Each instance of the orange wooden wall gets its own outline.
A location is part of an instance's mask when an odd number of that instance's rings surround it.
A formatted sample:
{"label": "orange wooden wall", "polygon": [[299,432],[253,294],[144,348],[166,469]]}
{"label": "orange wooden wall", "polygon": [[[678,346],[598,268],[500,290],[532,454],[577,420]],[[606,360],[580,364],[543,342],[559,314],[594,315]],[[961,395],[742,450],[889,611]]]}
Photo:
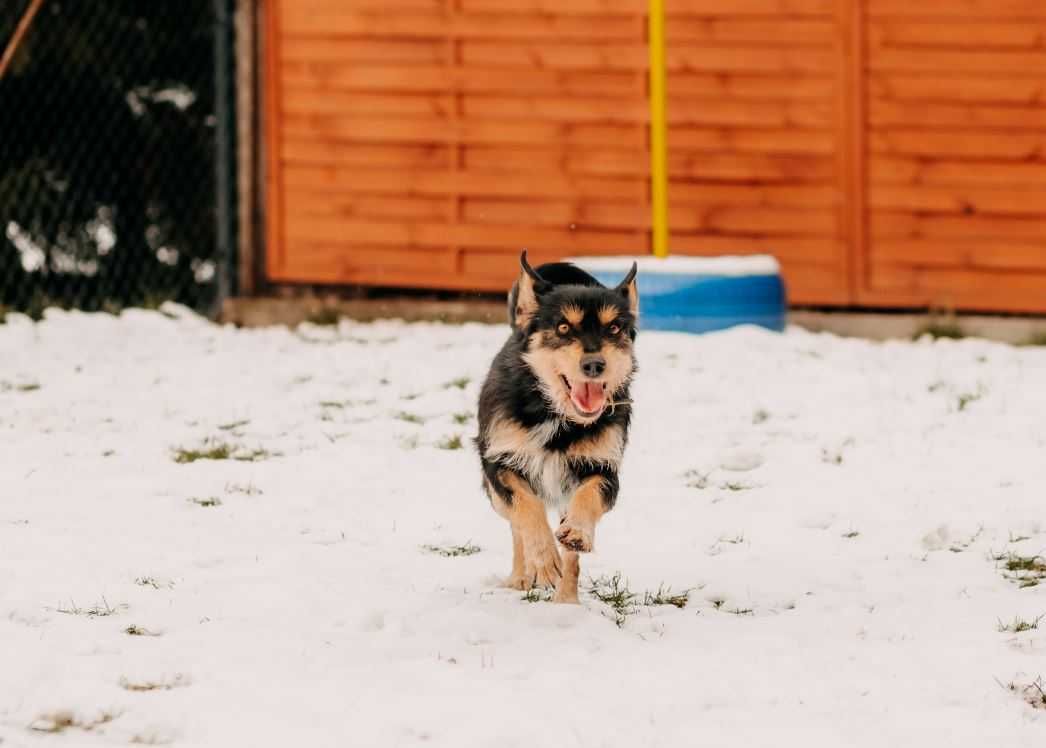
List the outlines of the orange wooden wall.
{"label": "orange wooden wall", "polygon": [[[667,0],[671,251],[679,254],[774,253],[781,261],[795,303],[1046,311],[1046,0]],[[503,290],[514,277],[519,249],[526,247],[537,262],[574,254],[644,254],[650,252],[646,0],[268,0],[266,45],[267,275],[277,282],[344,283]]]}

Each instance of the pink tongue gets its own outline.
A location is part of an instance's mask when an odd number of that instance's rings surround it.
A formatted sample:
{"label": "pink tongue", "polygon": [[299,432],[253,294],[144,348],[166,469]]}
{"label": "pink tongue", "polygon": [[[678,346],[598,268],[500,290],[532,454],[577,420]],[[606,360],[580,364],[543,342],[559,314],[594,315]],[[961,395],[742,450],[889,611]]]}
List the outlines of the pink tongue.
{"label": "pink tongue", "polygon": [[572,386],[571,395],[575,403],[579,408],[587,413],[592,413],[600,409],[604,402],[605,397],[603,388],[600,383],[592,382],[585,382]]}

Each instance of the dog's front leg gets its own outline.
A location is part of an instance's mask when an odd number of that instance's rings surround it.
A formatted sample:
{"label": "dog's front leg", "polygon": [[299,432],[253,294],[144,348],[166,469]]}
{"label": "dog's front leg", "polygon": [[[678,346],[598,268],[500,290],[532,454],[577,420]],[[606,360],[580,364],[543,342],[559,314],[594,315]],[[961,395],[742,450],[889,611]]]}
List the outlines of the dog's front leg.
{"label": "dog's front leg", "polygon": [[594,545],[594,537],[595,527],[600,518],[612,507],[616,498],[618,482],[615,474],[607,471],[585,477],[569,502],[566,512],[556,533],[556,537],[565,548],[579,553],[592,552]]}
{"label": "dog's front leg", "polygon": [[562,555],[563,559],[562,575],[556,587],[553,601],[557,603],[578,603],[579,553],[572,551],[564,550]]}
{"label": "dog's front leg", "polygon": [[508,489],[509,496],[503,498],[499,496],[495,509],[510,522],[513,538],[513,571],[507,585],[524,589],[535,587],[555,587],[560,578],[562,569],[560,556],[548,522],[545,504],[537,497],[527,481],[511,470],[501,470],[496,479]]}

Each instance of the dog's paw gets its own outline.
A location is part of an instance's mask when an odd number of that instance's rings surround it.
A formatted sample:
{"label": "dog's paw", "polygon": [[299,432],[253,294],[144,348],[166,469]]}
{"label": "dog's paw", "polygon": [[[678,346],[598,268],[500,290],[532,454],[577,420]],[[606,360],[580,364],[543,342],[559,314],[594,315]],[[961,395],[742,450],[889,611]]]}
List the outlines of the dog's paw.
{"label": "dog's paw", "polygon": [[538,536],[524,542],[525,568],[524,572],[526,587],[555,587],[561,577],[562,569],[560,556],[550,532],[546,529],[544,537]]}
{"label": "dog's paw", "polygon": [[553,603],[572,604],[580,604],[577,587],[576,580],[574,584],[565,586],[563,585],[557,586],[553,599]]}
{"label": "dog's paw", "polygon": [[512,573],[502,582],[502,586],[509,589],[524,591],[531,587],[530,583],[523,572],[518,573]]}
{"label": "dog's paw", "polygon": [[570,520],[570,518],[565,518],[556,532],[556,538],[567,549],[577,552],[591,552],[594,544],[594,528]]}

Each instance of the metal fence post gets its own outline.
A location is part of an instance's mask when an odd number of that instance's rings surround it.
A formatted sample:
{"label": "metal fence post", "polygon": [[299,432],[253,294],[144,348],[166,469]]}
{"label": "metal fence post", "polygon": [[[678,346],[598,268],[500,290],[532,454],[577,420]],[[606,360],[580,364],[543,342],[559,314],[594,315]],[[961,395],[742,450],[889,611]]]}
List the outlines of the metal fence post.
{"label": "metal fence post", "polygon": [[236,292],[236,235],[235,176],[236,170],[234,77],[233,36],[234,30],[232,4],[235,0],[214,0],[215,64],[215,175],[216,259],[216,290],[212,316],[217,317],[224,301]]}

